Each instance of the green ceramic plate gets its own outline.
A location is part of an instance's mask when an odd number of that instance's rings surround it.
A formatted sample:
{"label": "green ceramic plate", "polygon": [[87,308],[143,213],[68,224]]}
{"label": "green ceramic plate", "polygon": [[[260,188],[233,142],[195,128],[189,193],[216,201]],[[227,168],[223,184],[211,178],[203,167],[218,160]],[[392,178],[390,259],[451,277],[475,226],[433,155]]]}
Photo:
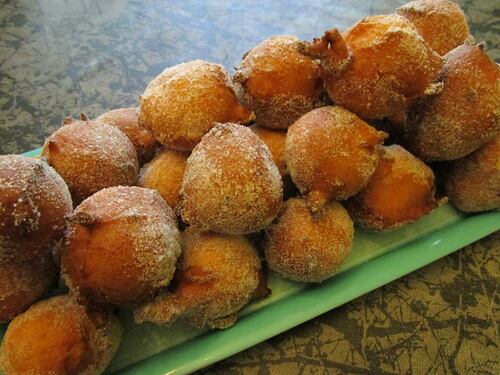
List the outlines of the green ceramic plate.
{"label": "green ceramic plate", "polygon": [[[271,272],[268,283],[273,293],[270,297],[246,308],[235,325],[227,330],[206,332],[178,323],[165,327],[159,327],[149,324],[137,325],[133,323],[130,312],[124,310],[120,316],[125,327],[124,338],[119,351],[108,368],[107,373],[119,372],[126,375],[145,374],[152,375],[189,373],[219,361],[360,296],[455,251],[464,246],[500,229],[500,212],[493,212],[470,216],[463,215],[448,204],[437,209],[417,222],[399,230],[387,233],[369,233],[357,228],[351,256],[333,278],[320,285],[314,286],[286,281]],[[25,155],[34,156],[39,155],[39,149]]]}

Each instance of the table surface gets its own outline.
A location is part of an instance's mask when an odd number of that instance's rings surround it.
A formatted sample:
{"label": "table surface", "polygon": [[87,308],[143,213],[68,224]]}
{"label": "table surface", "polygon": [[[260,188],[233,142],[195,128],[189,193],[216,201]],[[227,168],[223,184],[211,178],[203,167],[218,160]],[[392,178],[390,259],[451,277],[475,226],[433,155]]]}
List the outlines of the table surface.
{"label": "table surface", "polygon": [[[62,0],[14,1],[2,0],[0,7],[0,154],[23,152],[41,146],[45,137],[58,128],[63,118],[84,112],[92,118],[109,109],[135,105],[146,84],[166,67],[185,61],[200,58],[223,64],[230,71],[239,64],[242,54],[272,34],[294,34],[303,39],[319,36],[332,25],[344,30],[364,16],[391,12],[405,1],[388,0],[376,1],[303,0],[294,2],[278,1],[184,1]],[[499,355],[500,291],[500,234],[497,233],[382,288],[204,370],[205,374],[362,373],[392,374],[413,373],[500,373]],[[472,33],[477,41],[487,41],[489,54],[498,62],[500,58],[500,1],[460,0],[460,4],[467,15]]]}

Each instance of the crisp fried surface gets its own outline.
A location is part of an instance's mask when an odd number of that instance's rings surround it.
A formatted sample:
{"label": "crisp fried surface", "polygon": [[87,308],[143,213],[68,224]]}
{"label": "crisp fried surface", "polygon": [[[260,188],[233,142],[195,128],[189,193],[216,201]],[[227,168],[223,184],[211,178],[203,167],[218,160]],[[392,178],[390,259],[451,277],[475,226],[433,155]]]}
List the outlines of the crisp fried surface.
{"label": "crisp fried surface", "polygon": [[158,144],[152,132],[146,127],[139,125],[138,120],[138,108],[132,107],[127,108],[121,108],[109,111],[102,114],[96,119],[96,121],[105,123],[119,128],[129,139],[135,148],[138,156],[139,162],[142,164],[151,160],[158,146]]}
{"label": "crisp fried surface", "polygon": [[83,307],[78,305],[69,296],[58,296],[36,304],[13,320],[6,332],[2,345],[0,355],[0,362],[2,369],[8,375],[96,375],[101,373],[111,360],[118,347],[121,340],[121,326],[116,318],[106,314],[96,313],[88,314]]}
{"label": "crisp fried surface", "polygon": [[149,321],[159,324],[168,324],[181,317],[197,327],[208,325],[214,328],[224,328],[235,323],[237,312],[247,304],[254,296],[259,285],[261,277],[260,261],[256,250],[245,237],[219,234],[198,231],[189,227],[183,234],[185,248],[179,262],[172,291],[160,295],[152,302],[143,306],[136,311],[135,317],[138,322]]}
{"label": "crisp fried surface", "polygon": [[29,260],[9,259],[11,260],[0,260],[0,323],[9,321],[17,315],[22,312],[37,300],[52,287],[58,277],[58,271],[52,259],[51,254],[47,256],[42,257],[35,257]]}
{"label": "crisp fried surface", "polygon": [[461,159],[450,162],[447,167],[446,182],[446,193],[452,203],[461,210],[469,212],[476,212],[496,209],[500,208],[500,133],[495,138],[474,152]]}
{"label": "crisp fried surface", "polygon": [[246,122],[250,117],[250,112],[238,102],[228,75],[222,66],[200,60],[195,60],[165,69],[162,73],[150,82],[140,99],[140,106],[139,123],[151,129],[160,143],[169,148],[182,151],[190,151],[217,122]]}
{"label": "crisp fried surface", "polygon": [[156,189],[171,208],[176,212],[180,199],[180,191],[186,166],[186,162],[189,155],[188,153],[165,149],[160,152],[147,164],[142,168],[139,174],[138,185],[147,188]]}
{"label": "crisp fried surface", "polygon": [[411,151],[424,160],[429,161],[458,159],[474,151],[487,141],[493,138],[500,129],[500,69],[495,62],[491,60],[483,50],[483,45],[462,45],[444,56],[446,62],[441,72],[441,79],[443,83],[443,89],[441,93],[430,97],[410,109],[406,125],[407,145]]}
{"label": "crisp fried surface", "polygon": [[286,278],[304,282],[321,282],[332,276],[349,254],[351,249],[354,233],[353,223],[347,212],[339,202],[329,202],[318,212],[313,215],[309,209],[304,198],[291,198],[285,202],[275,223],[266,229],[265,254],[268,266]]}
{"label": "crisp fried surface", "polygon": [[181,215],[185,222],[201,229],[230,234],[243,234],[257,231],[267,226],[277,214],[282,201],[283,185],[280,174],[265,143],[249,129],[243,126],[228,123],[215,126],[202,140],[193,151],[188,159],[181,191]]}
{"label": "crisp fried surface", "polygon": [[306,195],[308,202],[313,210],[317,210],[327,201],[333,199],[345,199],[361,190],[368,182],[377,165],[381,151],[381,145],[385,137],[385,133],[379,132],[352,113],[340,107],[322,107],[305,114],[289,128],[286,140],[286,161],[292,178],[302,194]]}
{"label": "crisp fried surface", "polygon": [[102,123],[91,121],[70,120],[49,137],[44,144],[42,155],[53,168],[61,175],[68,185],[75,205],[100,190],[108,187],[122,185],[133,185],[136,181],[138,170],[138,163],[137,154],[132,144],[124,133],[115,127]]}
{"label": "crisp fried surface", "polygon": [[449,0],[415,0],[408,3],[397,9],[397,13],[409,19],[415,26],[423,38],[430,47],[440,55],[444,55],[448,52],[462,44],[469,38],[471,38],[465,15],[458,5]]}
{"label": "crisp fried surface", "polygon": [[384,151],[376,170],[366,187],[359,193],[346,202],[346,207],[354,221],[368,229],[381,230],[393,229],[414,221],[428,213],[439,204],[434,195],[435,188],[434,183],[434,174],[430,168],[403,148],[397,145],[384,147]]}
{"label": "crisp fried surface", "polygon": [[258,125],[253,125],[249,128],[262,139],[269,149],[274,161],[278,168],[282,176],[288,174],[285,157],[285,144],[286,136],[287,132],[282,130],[276,130],[268,129]]}
{"label": "crisp fried surface", "polygon": [[62,177],[43,161],[18,155],[1,155],[0,160],[0,263],[3,258],[30,259],[36,256],[48,254],[57,241],[61,238],[66,225],[65,218],[72,210],[72,202],[68,188]]}
{"label": "crisp fried surface", "polygon": [[[334,75],[324,74],[328,93],[334,102],[348,109],[363,118],[376,119],[381,119],[401,113],[415,100],[425,95],[425,91],[437,78],[442,65],[442,59],[427,46],[413,24],[401,15],[370,16],[360,21],[342,35],[352,54],[351,62],[341,73]],[[328,68],[328,58],[325,62]]]}
{"label": "crisp fried surface", "polygon": [[285,129],[293,123],[298,117],[316,107],[321,105],[320,97],[322,92],[322,83],[320,78],[318,65],[308,57],[299,53],[299,41],[295,36],[283,35],[267,39],[251,50],[244,58],[233,79],[241,86],[242,100],[253,110],[260,125],[272,129]]}
{"label": "crisp fried surface", "polygon": [[181,241],[174,213],[155,190],[136,187],[116,187],[102,190],[83,202],[72,214],[63,246],[61,260],[64,275],[70,290],[84,302],[108,305],[135,305],[152,298],[159,288],[167,285],[173,276],[177,259],[181,252]]}

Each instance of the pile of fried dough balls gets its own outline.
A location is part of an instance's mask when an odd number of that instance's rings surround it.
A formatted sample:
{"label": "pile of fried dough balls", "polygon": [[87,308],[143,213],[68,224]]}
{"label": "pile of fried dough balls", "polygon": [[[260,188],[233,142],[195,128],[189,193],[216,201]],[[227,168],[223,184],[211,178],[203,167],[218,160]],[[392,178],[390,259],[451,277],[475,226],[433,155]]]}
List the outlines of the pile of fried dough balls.
{"label": "pile of fried dough balls", "polygon": [[[167,68],[147,85],[138,108],[115,109],[92,120],[83,115],[78,119],[69,119],[45,141],[41,159],[12,155],[0,156],[0,322],[10,322],[0,350],[0,365],[6,375],[31,374],[99,374],[105,369],[119,346],[122,329],[114,313],[119,308],[131,308],[138,323],[169,324],[180,319],[197,327],[226,328],[235,323],[239,311],[250,302],[268,295],[265,266],[287,279],[318,284],[331,277],[350,254],[355,230],[354,223],[367,230],[388,231],[413,223],[448,199],[461,211],[476,212],[500,208],[500,69],[486,54],[482,43],[474,43],[461,8],[446,0],[415,0],[391,14],[366,17],[344,32],[332,28],[310,43],[289,35],[270,37],[247,53],[232,78],[221,65],[198,60]],[[60,274],[69,292],[54,291]],[[439,172],[439,192],[433,170]]]}

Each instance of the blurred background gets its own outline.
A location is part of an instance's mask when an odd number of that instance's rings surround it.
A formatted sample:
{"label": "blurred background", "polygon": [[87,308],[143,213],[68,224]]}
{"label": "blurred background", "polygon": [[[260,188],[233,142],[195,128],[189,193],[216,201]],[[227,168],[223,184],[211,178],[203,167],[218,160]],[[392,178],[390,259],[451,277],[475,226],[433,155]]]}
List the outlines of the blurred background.
{"label": "blurred background", "polygon": [[[325,30],[334,26],[344,30],[363,17],[372,14],[389,13],[406,1],[391,0],[357,0],[249,1],[245,0],[209,1],[67,0],[32,0],[4,1],[0,5],[0,153],[19,153],[41,146],[45,137],[58,127],[65,116],[78,116],[81,111],[93,117],[113,108],[136,105],[137,99],[149,81],[167,67],[182,62],[199,58],[222,64],[231,72],[240,62],[242,54],[272,34],[294,34],[304,39],[320,36]],[[498,61],[500,57],[500,3],[492,0],[466,1],[459,1],[468,17],[472,34],[479,40],[487,40],[490,55]]]}

